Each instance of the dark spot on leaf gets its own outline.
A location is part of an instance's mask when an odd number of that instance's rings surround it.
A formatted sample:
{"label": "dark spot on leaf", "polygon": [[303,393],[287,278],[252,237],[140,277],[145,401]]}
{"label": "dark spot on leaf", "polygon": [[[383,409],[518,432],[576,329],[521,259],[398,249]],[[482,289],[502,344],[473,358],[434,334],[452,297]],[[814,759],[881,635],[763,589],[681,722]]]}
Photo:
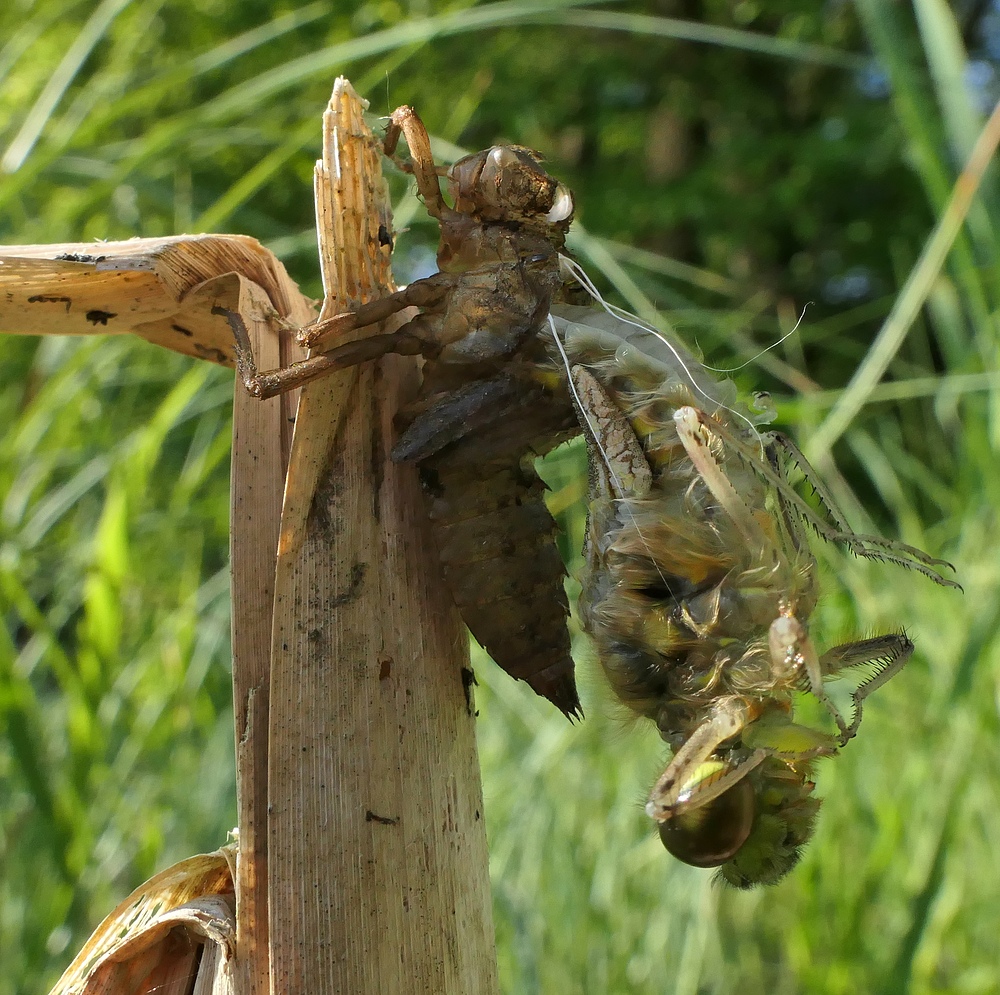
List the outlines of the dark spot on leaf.
{"label": "dark spot on leaf", "polygon": [[65,303],[66,307],[67,314],[72,306],[72,298],[63,296],[35,295],[28,298],[28,303]]}
{"label": "dark spot on leaf", "polygon": [[83,253],[62,253],[52,257],[57,261],[69,261],[83,263],[97,263],[103,261],[106,257],[102,255],[94,255]]}
{"label": "dark spot on leaf", "polygon": [[331,607],[338,607],[350,603],[359,595],[363,582],[367,565],[363,563],[356,563],[351,566],[350,578],[346,589],[332,598],[330,603]]}

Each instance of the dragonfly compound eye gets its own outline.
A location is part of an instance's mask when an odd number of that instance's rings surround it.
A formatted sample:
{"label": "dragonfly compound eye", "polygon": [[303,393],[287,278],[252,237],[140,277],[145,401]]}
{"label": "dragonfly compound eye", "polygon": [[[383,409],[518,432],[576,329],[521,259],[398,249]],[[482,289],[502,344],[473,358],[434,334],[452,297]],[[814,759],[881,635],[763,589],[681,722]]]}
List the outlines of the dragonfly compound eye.
{"label": "dragonfly compound eye", "polygon": [[703,868],[717,867],[731,860],[747,840],[754,820],[755,808],[754,790],[749,781],[744,778],[717,797],[702,806],[681,813],[659,825],[659,834],[664,847],[676,858],[690,865]]}

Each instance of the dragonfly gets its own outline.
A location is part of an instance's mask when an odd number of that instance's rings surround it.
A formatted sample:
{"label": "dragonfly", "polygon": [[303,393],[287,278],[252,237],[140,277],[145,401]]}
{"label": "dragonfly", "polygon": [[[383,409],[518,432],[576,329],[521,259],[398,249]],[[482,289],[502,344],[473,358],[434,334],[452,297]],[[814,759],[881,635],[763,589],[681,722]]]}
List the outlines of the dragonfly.
{"label": "dragonfly", "polygon": [[[790,437],[758,428],[770,413],[739,405],[732,382],[714,382],[680,342],[616,309],[560,308],[549,319],[588,446],[590,470],[589,518],[579,611],[613,691],[632,711],[653,721],[673,756],[650,793],[646,808],[668,852],[695,867],[719,867],[723,880],[740,888],[777,882],[794,866],[812,832],[819,806],[811,776],[816,759],[833,755],[858,733],[865,699],[900,671],[913,652],[913,642],[901,631],[817,651],[807,625],[820,591],[810,532],[855,554],[918,570],[940,585],[958,587],[943,573],[950,565],[906,544],[854,532],[846,525],[829,492]],[[818,700],[833,719],[835,734],[794,720],[795,700],[805,693]],[[827,682],[855,673],[861,677],[851,696],[851,716],[844,717],[827,692]]]}
{"label": "dragonfly", "polygon": [[[582,717],[569,648],[564,570],[534,459],[582,432],[588,451],[590,490],[579,615],[613,693],[633,712],[654,722],[672,755],[645,806],[670,854],[697,867],[718,867],[724,880],[740,888],[776,882],[794,866],[816,823],[813,765],[846,745],[858,733],[865,699],[901,670],[914,648],[902,631],[817,650],[808,628],[820,589],[809,533],[852,553],[919,571],[941,585],[956,587],[948,564],[906,544],[852,532],[820,479],[789,436],[761,429],[768,412],[740,402],[734,384],[707,371],[682,342],[605,303],[564,247],[575,205],[568,189],[545,171],[536,152],[504,144],[460,159],[448,169],[435,166],[426,129],[412,108],[401,107],[389,119],[384,152],[392,157],[404,136],[411,158],[396,161],[412,175],[429,213],[440,224],[439,272],[382,298],[301,329],[298,338],[311,349],[341,343],[286,369],[258,372],[240,316],[227,312],[235,336],[238,376],[253,397],[269,397],[331,372],[392,353],[423,356],[423,385],[415,401],[401,412],[393,460],[418,465],[447,583],[470,631],[499,665],[573,718]],[[804,694],[816,698],[830,715],[835,733],[795,721],[795,703]],[[850,673],[861,674],[846,718],[827,692],[827,683]],[[419,311],[396,330],[344,343],[343,336],[392,317],[410,306]]]}

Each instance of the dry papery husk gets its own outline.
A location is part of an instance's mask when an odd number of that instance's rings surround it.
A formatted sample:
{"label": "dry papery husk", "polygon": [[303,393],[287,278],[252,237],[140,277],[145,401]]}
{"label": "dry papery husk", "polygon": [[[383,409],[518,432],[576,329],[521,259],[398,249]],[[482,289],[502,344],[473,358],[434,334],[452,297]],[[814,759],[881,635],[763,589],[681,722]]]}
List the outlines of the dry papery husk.
{"label": "dry papery husk", "polygon": [[312,305],[303,297],[277,257],[253,238],[240,235],[184,235],[160,238],[137,238],[124,241],[11,246],[0,246],[0,334],[95,335],[131,333],[173,351],[230,366],[234,364],[233,334],[225,317],[211,312],[213,304],[222,303],[243,315],[248,324],[260,320],[276,331],[285,324],[302,325],[313,317]]}
{"label": "dry papery husk", "polygon": [[129,895],[97,928],[51,991],[50,995],[141,995],[166,992],[176,995],[227,995],[232,992],[231,963],[235,952],[236,930],[234,880],[236,845],[230,845],[214,852],[188,858],[159,873]]}

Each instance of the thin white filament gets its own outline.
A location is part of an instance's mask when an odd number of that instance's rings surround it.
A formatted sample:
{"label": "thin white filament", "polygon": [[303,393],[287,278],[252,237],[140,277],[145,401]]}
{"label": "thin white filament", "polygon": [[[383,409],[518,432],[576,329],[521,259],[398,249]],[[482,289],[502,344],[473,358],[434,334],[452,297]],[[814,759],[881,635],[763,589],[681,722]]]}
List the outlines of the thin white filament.
{"label": "thin white filament", "polygon": [[810,301],[805,304],[793,328],[773,343],[764,348],[741,364],[730,368],[717,368],[702,364],[705,370],[717,373],[728,374],[740,371],[757,360],[768,352],[776,348],[797,332],[803,321],[807,308],[814,303]]}
{"label": "thin white filament", "polygon": [[[687,364],[684,357],[670,339],[661,332],[625,310],[605,301],[596,287],[582,268],[576,261],[560,253],[559,260],[579,283],[594,299],[606,313],[628,325],[651,334],[667,348],[679,367],[683,370],[692,389],[712,404],[715,408],[724,410],[746,424],[754,438],[759,442],[761,459],[765,458],[764,445],[754,423],[746,416],[737,410],[726,405],[705,391],[699,384]],[[700,364],[707,371],[712,371],[710,367]]]}
{"label": "thin white filament", "polygon": [[567,375],[567,381],[577,409],[586,421],[589,434],[600,454],[610,477],[615,481],[620,492],[624,492],[624,487],[620,479],[615,473],[611,462],[604,448],[601,444],[597,430],[593,424],[578,392],[572,376],[572,367],[567,353],[558,335],[553,317],[550,313],[547,317],[551,333],[564,364]]}

